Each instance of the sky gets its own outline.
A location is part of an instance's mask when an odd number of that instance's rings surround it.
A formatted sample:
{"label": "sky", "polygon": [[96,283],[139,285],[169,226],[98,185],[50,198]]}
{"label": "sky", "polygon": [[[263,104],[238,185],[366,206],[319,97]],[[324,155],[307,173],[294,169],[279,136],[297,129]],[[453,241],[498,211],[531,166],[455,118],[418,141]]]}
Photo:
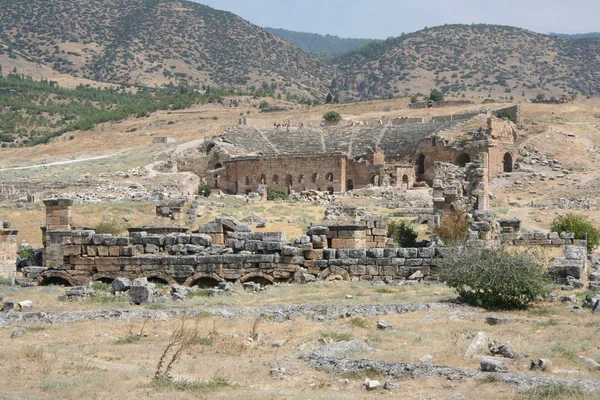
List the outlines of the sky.
{"label": "sky", "polygon": [[600,0],[412,0],[408,1],[404,0],[192,0],[214,8],[232,12],[249,21],[262,27],[282,28],[290,30],[335,35],[342,37],[382,39],[438,25],[460,23],[464,24],[481,23],[508,25],[524,28],[541,33],[555,32],[560,33],[584,33],[600,31]]}

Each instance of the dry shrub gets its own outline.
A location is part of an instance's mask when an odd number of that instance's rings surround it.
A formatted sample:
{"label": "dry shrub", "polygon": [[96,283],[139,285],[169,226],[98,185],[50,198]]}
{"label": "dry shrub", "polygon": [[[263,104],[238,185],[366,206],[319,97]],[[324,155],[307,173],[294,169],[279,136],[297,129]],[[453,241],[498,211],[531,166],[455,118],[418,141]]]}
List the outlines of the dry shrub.
{"label": "dry shrub", "polygon": [[154,377],[154,381],[167,381],[172,379],[171,371],[174,365],[185,352],[189,350],[197,344],[199,340],[199,318],[196,318],[195,323],[190,327],[183,318],[180,325],[172,334],[168,344],[163,351],[156,369]]}
{"label": "dry shrub", "polygon": [[440,226],[433,229],[433,231],[446,245],[451,246],[457,245],[463,243],[468,239],[469,229],[469,222],[466,214],[461,211],[449,210],[445,210],[441,216]]}

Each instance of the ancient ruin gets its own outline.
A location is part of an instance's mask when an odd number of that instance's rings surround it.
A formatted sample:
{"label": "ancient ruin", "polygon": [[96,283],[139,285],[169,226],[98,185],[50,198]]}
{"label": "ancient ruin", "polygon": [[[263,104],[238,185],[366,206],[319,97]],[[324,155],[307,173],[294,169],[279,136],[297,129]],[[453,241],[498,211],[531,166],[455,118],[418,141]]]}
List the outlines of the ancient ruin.
{"label": "ancient ruin", "polygon": [[[428,123],[421,118],[399,118],[386,120],[350,121],[314,122],[290,123],[286,128],[276,123],[272,126],[239,125],[206,141],[193,153],[181,158],[178,163],[178,170],[195,172],[210,187],[231,194],[248,194],[257,191],[260,184],[289,194],[295,191],[314,190],[334,192],[344,192],[369,186],[391,187],[409,189],[417,182],[423,181],[432,184],[434,177],[434,162],[442,161],[463,167],[483,151],[488,155],[488,172],[490,176],[513,171],[517,155],[516,144],[517,134],[515,125],[507,119],[500,119],[496,115],[518,120],[518,110],[517,106],[484,114],[480,112],[433,117]],[[487,114],[486,127],[466,132],[461,128],[461,124]]]}

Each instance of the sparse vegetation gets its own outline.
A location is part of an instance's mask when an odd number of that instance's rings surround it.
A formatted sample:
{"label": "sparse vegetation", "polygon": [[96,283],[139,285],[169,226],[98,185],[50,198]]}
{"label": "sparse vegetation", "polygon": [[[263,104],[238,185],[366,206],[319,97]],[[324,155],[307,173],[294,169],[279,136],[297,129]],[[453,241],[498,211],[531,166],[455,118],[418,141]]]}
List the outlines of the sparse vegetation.
{"label": "sparse vegetation", "polygon": [[118,236],[127,233],[126,225],[115,220],[107,220],[101,222],[97,224],[93,227],[94,231],[98,234],[110,234],[114,236]]}
{"label": "sparse vegetation", "polygon": [[565,232],[569,232],[574,233],[576,239],[587,240],[587,248],[589,253],[600,245],[600,230],[594,227],[593,225],[585,216],[572,213],[568,213],[568,214],[555,218],[551,225],[551,230],[558,233]]}
{"label": "sparse vegetation", "polygon": [[440,226],[434,228],[433,233],[437,235],[447,246],[454,246],[462,244],[468,239],[469,229],[469,223],[466,213],[453,210],[447,210],[442,213],[440,220]]}

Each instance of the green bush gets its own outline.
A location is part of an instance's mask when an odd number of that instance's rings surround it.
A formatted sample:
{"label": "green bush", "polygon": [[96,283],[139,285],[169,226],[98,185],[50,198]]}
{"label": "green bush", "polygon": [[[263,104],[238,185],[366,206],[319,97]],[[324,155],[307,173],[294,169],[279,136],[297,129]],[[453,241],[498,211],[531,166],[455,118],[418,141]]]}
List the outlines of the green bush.
{"label": "green bush", "polygon": [[267,193],[267,200],[270,201],[277,200],[275,199],[287,200],[289,199],[288,195],[283,192],[282,190],[276,189],[269,189]]}
{"label": "green bush", "polygon": [[210,186],[206,185],[200,185],[198,188],[198,195],[205,197],[209,197],[211,194],[211,190]]}
{"label": "green bush", "polygon": [[339,121],[341,120],[341,116],[338,112],[334,111],[330,111],[323,115],[323,119],[324,119],[327,121]]}
{"label": "green bush", "polygon": [[489,309],[521,309],[525,308],[539,297],[548,295],[550,291],[550,282],[546,269],[535,255],[529,252],[517,253],[509,251],[503,248],[461,248],[453,251],[446,257],[439,261],[440,270],[439,279],[455,290],[467,303]]}
{"label": "green bush", "polygon": [[434,101],[442,101],[444,100],[444,96],[442,92],[437,89],[432,89],[429,96],[429,100]]}
{"label": "green bush", "polygon": [[516,123],[516,119],[514,115],[510,113],[505,110],[502,110],[497,113],[497,117],[500,118],[508,120],[514,123]]}
{"label": "green bush", "polygon": [[565,232],[571,232],[575,234],[575,239],[579,239],[582,240],[587,239],[587,250],[590,252],[600,245],[600,231],[591,224],[585,216],[569,213],[563,216],[560,216],[554,219],[551,225],[551,230],[558,233]]}
{"label": "green bush", "polygon": [[410,247],[414,247],[416,244],[416,239],[418,235],[414,228],[412,224],[405,222],[407,221],[402,221],[399,223],[393,223],[393,222],[388,225],[388,236],[394,239],[394,241],[404,248]]}

